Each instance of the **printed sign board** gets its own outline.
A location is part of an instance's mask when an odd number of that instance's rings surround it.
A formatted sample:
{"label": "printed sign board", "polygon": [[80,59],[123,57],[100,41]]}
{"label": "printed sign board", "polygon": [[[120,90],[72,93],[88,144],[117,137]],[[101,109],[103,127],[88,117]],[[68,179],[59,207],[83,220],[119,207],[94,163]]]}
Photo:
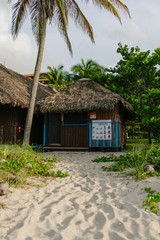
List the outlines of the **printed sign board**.
{"label": "printed sign board", "polygon": [[111,140],[112,138],[112,129],[111,120],[93,120],[92,123],[92,140]]}

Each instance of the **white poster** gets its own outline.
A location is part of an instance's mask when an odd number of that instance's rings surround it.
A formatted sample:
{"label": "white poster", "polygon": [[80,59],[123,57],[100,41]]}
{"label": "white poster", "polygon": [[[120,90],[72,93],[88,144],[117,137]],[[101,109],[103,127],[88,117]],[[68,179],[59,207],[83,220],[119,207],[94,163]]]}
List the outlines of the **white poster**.
{"label": "white poster", "polygon": [[112,135],[111,120],[93,120],[92,123],[92,140],[110,140],[112,139]]}

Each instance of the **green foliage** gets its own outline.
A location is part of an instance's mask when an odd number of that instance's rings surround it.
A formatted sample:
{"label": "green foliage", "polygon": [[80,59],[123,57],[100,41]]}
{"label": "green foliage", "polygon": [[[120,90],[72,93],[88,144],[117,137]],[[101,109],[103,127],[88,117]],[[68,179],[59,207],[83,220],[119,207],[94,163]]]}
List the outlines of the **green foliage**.
{"label": "green foliage", "polygon": [[143,206],[149,205],[152,212],[156,214],[157,213],[159,208],[158,205],[155,204],[158,202],[160,202],[160,192],[154,193],[156,192],[155,190],[151,190],[151,188],[146,188],[144,189],[147,193],[148,192],[147,200],[142,203]]}
{"label": "green foliage", "polygon": [[[115,163],[108,167],[104,166],[102,168],[103,171],[123,171],[128,168],[133,169],[132,173],[131,174],[136,176],[137,179],[141,179],[150,176],[160,176],[160,146],[156,145],[149,146],[145,146],[141,145],[143,146],[137,146],[135,147],[131,150],[126,153],[126,155],[122,156],[122,155],[118,157],[119,156],[112,155],[110,156],[110,160],[114,161]],[[145,166],[147,165],[150,164],[154,165],[154,167],[156,171],[153,173],[145,172]]]}
{"label": "green foliage", "polygon": [[133,147],[137,146],[146,145],[147,146],[148,145],[149,147],[148,139],[127,139],[126,145],[128,149],[129,148],[133,149]]}
{"label": "green foliage", "polygon": [[117,64],[114,68],[109,68],[110,75],[108,79],[108,87],[122,96],[122,97],[133,105],[135,112],[135,116],[144,127],[149,131],[153,133],[155,139],[158,141],[160,140],[160,127],[159,129],[160,121],[160,72],[159,68],[160,62],[160,48],[155,49],[151,55],[149,51],[143,52],[137,47],[129,49],[127,45],[122,46],[120,42],[118,47],[117,52],[121,54],[122,58]]}
{"label": "green foliage", "polygon": [[70,75],[67,71],[64,71],[64,66],[61,65],[57,67],[57,68],[53,66],[53,67],[48,66],[49,73],[48,71],[48,73],[44,73],[40,75],[42,77],[48,79],[49,83],[49,85],[52,85],[54,89],[55,88],[58,91],[63,90],[61,89],[65,88],[73,83],[72,77],[71,73]]}
{"label": "green foliage", "polygon": [[74,65],[71,69],[73,76],[72,74],[74,80],[77,80],[81,78],[88,78],[98,82],[102,85],[104,86],[106,82],[105,78],[106,78],[105,74],[106,70],[103,66],[100,65],[96,62],[90,59],[85,62],[83,58],[81,61],[81,64]]}
{"label": "green foliage", "polygon": [[94,160],[91,161],[93,162],[98,162],[96,163],[101,162],[111,162],[116,161],[115,155],[114,154],[107,156],[108,157],[103,156],[99,158],[94,159]]}
{"label": "green foliage", "polygon": [[0,181],[7,181],[10,185],[14,184],[15,186],[19,185],[23,185],[27,177],[32,176],[38,176],[59,177],[65,177],[69,175],[67,173],[63,173],[60,171],[56,172],[52,170],[55,168],[54,162],[58,161],[57,157],[55,156],[52,158],[45,158],[36,152],[34,152],[30,146],[24,147],[8,145],[0,145]]}

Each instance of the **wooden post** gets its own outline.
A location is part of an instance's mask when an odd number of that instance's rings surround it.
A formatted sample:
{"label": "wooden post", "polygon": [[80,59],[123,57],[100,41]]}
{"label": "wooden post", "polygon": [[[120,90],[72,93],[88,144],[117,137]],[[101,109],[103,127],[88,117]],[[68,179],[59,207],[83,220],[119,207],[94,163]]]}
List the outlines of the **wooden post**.
{"label": "wooden post", "polygon": [[93,123],[89,122],[89,146],[91,149],[92,145],[92,124]]}
{"label": "wooden post", "polygon": [[13,141],[15,145],[17,142],[17,126],[15,125],[13,125]]}
{"label": "wooden post", "polygon": [[64,115],[65,114],[61,113],[61,123],[64,124]]}
{"label": "wooden post", "polygon": [[3,126],[2,124],[0,131],[1,137],[0,135],[1,139],[0,137],[0,143],[3,143]]}
{"label": "wooden post", "polygon": [[119,127],[119,122],[115,122],[115,134],[116,144],[116,148],[120,147],[119,146],[119,133],[118,135]]}
{"label": "wooden post", "polygon": [[43,146],[47,145],[46,144],[46,124],[44,124],[43,127]]}

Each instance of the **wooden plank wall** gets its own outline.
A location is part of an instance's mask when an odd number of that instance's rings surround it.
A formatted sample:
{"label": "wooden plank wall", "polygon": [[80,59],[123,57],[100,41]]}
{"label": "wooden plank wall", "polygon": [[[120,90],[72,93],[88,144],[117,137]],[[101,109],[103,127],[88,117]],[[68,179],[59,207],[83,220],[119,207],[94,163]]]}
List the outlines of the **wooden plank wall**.
{"label": "wooden plank wall", "polygon": [[[26,119],[27,109],[23,109],[18,107],[11,107],[8,105],[1,105],[0,103],[0,143],[10,143],[14,144],[18,143],[18,144],[22,143],[24,131],[25,121]],[[36,114],[33,119],[33,125],[31,135],[31,143],[35,142],[40,144],[41,142],[42,144],[43,132],[43,118],[42,116],[38,117]],[[19,127],[21,127],[21,132],[17,132]]]}
{"label": "wooden plank wall", "polygon": [[88,126],[62,126],[61,131],[61,137],[62,141],[61,142],[62,146],[67,147],[88,147],[89,145],[89,130]]}
{"label": "wooden plank wall", "polygon": [[[23,133],[23,125],[24,119],[23,121],[25,111],[23,109],[19,114],[19,108],[16,108],[10,107],[7,105],[0,105],[0,142],[3,143],[11,143],[16,144],[14,143],[19,143],[22,141]],[[18,133],[18,127],[21,126],[21,133]]]}
{"label": "wooden plank wall", "polygon": [[44,118],[44,122],[46,125],[46,144],[60,144],[61,142],[61,114],[56,113],[52,112],[53,113],[49,113],[45,114]]}

